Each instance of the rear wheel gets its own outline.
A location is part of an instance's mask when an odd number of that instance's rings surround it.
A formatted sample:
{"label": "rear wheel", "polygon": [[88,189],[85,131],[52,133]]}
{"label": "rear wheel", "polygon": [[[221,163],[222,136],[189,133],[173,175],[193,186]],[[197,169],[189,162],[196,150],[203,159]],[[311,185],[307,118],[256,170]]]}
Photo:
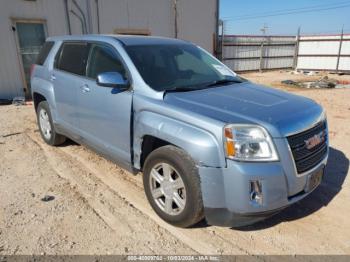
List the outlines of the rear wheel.
{"label": "rear wheel", "polygon": [[153,151],[147,158],[144,165],[144,172],[143,181],[145,190],[148,200],[155,211],[163,220],[173,225],[181,227],[188,227],[193,225],[200,221],[203,217],[203,207],[200,186],[200,181],[197,168],[194,162],[186,152],[174,146],[164,146]]}
{"label": "rear wheel", "polygon": [[40,132],[43,139],[47,144],[55,146],[64,143],[66,139],[64,136],[59,134],[55,131],[52,119],[51,114],[48,103],[45,101],[41,101],[43,102],[40,102],[37,108],[37,120]]}

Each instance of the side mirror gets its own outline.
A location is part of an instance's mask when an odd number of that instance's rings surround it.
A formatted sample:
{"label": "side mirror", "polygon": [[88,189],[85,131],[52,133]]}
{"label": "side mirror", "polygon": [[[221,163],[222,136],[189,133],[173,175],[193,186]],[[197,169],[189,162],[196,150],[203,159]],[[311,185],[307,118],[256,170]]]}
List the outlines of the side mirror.
{"label": "side mirror", "polygon": [[97,85],[105,87],[117,88],[125,90],[129,88],[129,84],[128,80],[124,79],[122,75],[120,73],[116,72],[106,72],[98,74],[96,81]]}

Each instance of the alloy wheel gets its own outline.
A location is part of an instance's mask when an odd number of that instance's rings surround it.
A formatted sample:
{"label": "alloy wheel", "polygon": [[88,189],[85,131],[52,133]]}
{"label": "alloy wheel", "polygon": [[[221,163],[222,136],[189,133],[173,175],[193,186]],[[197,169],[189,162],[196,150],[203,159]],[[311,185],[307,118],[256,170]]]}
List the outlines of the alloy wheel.
{"label": "alloy wheel", "polygon": [[183,181],[181,177],[175,168],[169,164],[165,163],[159,163],[151,169],[150,178],[150,187],[152,196],[155,202],[162,211],[169,215],[178,215],[184,210],[186,203],[186,189]]}
{"label": "alloy wheel", "polygon": [[41,108],[39,114],[39,120],[40,128],[42,133],[45,138],[45,139],[50,140],[51,138],[52,133],[52,129],[48,113],[47,112],[45,109]]}

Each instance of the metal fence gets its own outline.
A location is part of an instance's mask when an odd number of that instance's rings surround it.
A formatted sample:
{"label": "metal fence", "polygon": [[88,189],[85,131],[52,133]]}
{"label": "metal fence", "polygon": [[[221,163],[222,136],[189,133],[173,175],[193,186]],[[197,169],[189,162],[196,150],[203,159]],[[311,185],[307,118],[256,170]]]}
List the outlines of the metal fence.
{"label": "metal fence", "polygon": [[329,36],[270,36],[248,35],[225,35],[221,44],[221,60],[228,66],[235,71],[246,71],[280,69],[286,69],[291,68],[305,70],[321,70],[346,72],[350,71],[350,35],[345,35],[344,34]]}
{"label": "metal fence", "polygon": [[235,71],[265,70],[272,69],[288,68],[293,67],[295,58],[296,38],[295,36],[259,36],[232,35],[228,36],[225,36],[222,45],[222,59],[225,64]]}
{"label": "metal fence", "polygon": [[298,41],[299,49],[298,47],[298,52],[297,69],[303,70],[314,70],[319,71],[324,70],[331,71],[350,72],[350,35],[346,35],[340,34],[342,35],[318,36],[301,36]]}

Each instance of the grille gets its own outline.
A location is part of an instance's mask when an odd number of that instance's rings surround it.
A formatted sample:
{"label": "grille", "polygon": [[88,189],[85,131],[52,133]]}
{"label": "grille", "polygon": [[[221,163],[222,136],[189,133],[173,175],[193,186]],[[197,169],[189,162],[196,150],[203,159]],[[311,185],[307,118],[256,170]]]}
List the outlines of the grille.
{"label": "grille", "polygon": [[[327,139],[328,139],[326,131],[326,123],[324,120],[314,127],[310,129],[300,133],[287,137],[288,142],[290,146],[294,159],[296,167],[298,173],[302,173],[307,171],[311,169],[316,166],[323,160],[327,153]],[[317,145],[313,147],[308,149],[305,141],[313,137],[321,133],[324,138],[322,142]]]}

